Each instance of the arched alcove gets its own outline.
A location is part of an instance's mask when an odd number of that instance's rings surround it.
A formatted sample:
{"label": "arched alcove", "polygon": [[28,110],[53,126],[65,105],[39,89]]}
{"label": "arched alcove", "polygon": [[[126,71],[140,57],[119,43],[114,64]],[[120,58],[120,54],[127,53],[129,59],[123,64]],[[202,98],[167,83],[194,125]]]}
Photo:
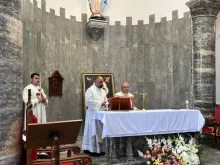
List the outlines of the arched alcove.
{"label": "arched alcove", "polygon": [[[144,24],[144,20],[139,20],[137,25],[132,25],[132,17],[126,17],[126,25],[122,25],[120,21],[116,21],[114,25],[107,25],[104,35],[97,41],[93,41],[87,35],[86,31],[87,15],[82,13],[80,23],[73,15],[69,20],[65,16],[65,9],[60,8],[60,16],[55,15],[55,11],[51,9],[49,13],[46,10],[46,5],[42,3],[42,9],[38,8],[36,2],[33,4],[27,0],[24,4],[22,21],[24,26],[23,28],[24,60],[24,82],[27,82],[30,73],[34,71],[45,73],[50,76],[55,70],[59,70],[65,80],[63,86],[63,94],[62,98],[53,98],[49,100],[48,115],[49,120],[58,120],[82,118],[83,113],[82,109],[83,105],[82,94],[82,80],[81,73],[90,72],[114,72],[116,92],[120,89],[121,82],[128,81],[131,87],[131,92],[135,94],[139,107],[142,108],[142,97],[137,93],[144,91],[149,93],[146,103],[148,109],[173,107],[178,108],[184,108],[186,99],[189,99],[190,95],[191,67],[191,35],[190,18],[189,13],[185,13],[183,18],[178,18],[178,11],[172,11],[172,20],[167,20],[166,16],[159,22],[155,22],[155,15],[149,15],[149,24]],[[42,85],[48,93],[48,84],[45,77],[41,76],[43,80]]]}

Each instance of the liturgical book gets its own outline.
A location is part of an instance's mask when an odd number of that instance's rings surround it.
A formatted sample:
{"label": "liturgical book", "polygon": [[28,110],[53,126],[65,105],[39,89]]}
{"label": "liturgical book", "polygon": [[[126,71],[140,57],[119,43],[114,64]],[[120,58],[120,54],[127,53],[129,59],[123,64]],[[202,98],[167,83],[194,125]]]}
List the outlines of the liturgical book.
{"label": "liturgical book", "polygon": [[113,97],[109,99],[110,106],[110,110],[114,111],[121,110],[131,110],[132,108],[131,98],[127,97]]}

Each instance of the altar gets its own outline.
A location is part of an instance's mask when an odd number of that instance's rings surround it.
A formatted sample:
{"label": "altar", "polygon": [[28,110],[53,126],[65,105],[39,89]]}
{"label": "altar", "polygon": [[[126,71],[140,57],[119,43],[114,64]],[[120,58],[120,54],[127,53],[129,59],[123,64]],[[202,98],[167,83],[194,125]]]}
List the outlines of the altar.
{"label": "altar", "polygon": [[104,142],[106,150],[106,157],[112,158],[116,158],[126,156],[131,159],[135,156],[137,156],[137,150],[144,147],[144,144],[146,144],[145,135],[160,135],[178,133],[200,133],[202,128],[205,123],[205,119],[199,110],[187,109],[156,109],[158,110],[136,111],[101,111],[97,112],[93,115],[92,130],[92,135],[101,135],[102,139],[104,139]]}

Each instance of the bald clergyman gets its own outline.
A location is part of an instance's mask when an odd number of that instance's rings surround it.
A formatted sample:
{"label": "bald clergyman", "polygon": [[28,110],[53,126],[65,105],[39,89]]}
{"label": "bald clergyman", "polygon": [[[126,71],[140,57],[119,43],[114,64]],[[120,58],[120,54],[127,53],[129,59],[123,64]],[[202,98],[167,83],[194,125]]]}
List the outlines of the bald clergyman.
{"label": "bald clergyman", "polygon": [[86,105],[88,108],[86,112],[85,125],[83,138],[82,149],[83,149],[85,153],[99,154],[104,152],[104,147],[103,143],[100,143],[100,137],[98,136],[92,136],[92,120],[94,112],[99,111],[103,111],[105,110],[105,106],[107,101],[106,92],[103,88],[103,81],[104,83],[103,77],[99,76],[98,76],[95,81],[95,82],[91,87],[87,89],[85,96],[85,99]]}
{"label": "bald clergyman", "polygon": [[138,109],[136,107],[136,103],[134,97],[134,95],[130,93],[129,92],[129,83],[127,82],[123,82],[121,86],[121,91],[115,94],[114,96],[117,97],[127,97],[131,98],[132,104],[132,109]]}

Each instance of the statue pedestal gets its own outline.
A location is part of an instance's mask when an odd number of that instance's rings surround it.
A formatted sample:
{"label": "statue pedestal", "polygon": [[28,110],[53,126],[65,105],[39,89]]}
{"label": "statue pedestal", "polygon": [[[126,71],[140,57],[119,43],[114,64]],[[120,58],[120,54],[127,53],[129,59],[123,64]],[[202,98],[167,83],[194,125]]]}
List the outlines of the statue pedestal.
{"label": "statue pedestal", "polygon": [[96,19],[90,19],[88,23],[87,24],[87,32],[90,37],[96,41],[99,39],[104,32],[105,27],[108,25],[108,21]]}

